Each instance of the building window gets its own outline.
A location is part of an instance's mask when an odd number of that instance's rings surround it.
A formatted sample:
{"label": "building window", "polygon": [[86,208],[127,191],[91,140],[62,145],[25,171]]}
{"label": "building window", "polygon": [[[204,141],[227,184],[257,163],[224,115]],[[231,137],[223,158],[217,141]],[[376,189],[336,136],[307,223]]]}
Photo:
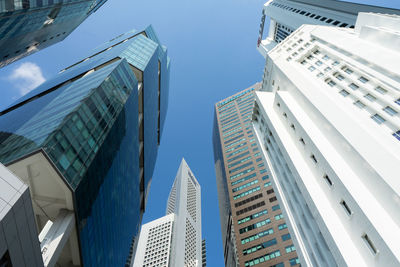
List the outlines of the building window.
{"label": "building window", "polygon": [[372,102],[376,100],[376,99],[373,95],[369,94],[368,94],[364,96],[366,98],[370,101]]}
{"label": "building window", "polygon": [[290,233],[280,236],[282,237],[282,241],[286,241],[291,239]]}
{"label": "building window", "polygon": [[380,86],[379,86],[375,88],[376,91],[382,94],[386,94],[387,92],[388,91]]}
{"label": "building window", "polygon": [[305,142],[303,138],[300,138],[299,140],[304,146],[305,144]]}
{"label": "building window", "polygon": [[328,23],[330,23],[334,20],[330,19],[329,19],[325,22]]}
{"label": "building window", "polygon": [[286,119],[287,118],[287,114],[285,113],[283,113],[283,115]]}
{"label": "building window", "polygon": [[294,131],[295,129],[295,128],[294,124],[291,124],[290,126]]}
{"label": "building window", "polygon": [[293,258],[289,260],[291,266],[293,266],[299,264],[300,264],[300,262],[298,258],[298,257],[294,258]]}
{"label": "building window", "polygon": [[318,78],[323,76],[323,73],[321,72],[317,74],[317,76]]}
{"label": "building window", "polygon": [[337,84],[333,81],[329,79],[326,81],[328,85],[332,87],[336,85]]}
{"label": "building window", "polygon": [[315,67],[313,66],[311,66],[307,69],[311,71],[311,72],[315,70]]}
{"label": "building window", "polygon": [[350,68],[344,67],[343,70],[348,74],[352,74],[353,72]]}
{"label": "building window", "polygon": [[373,243],[367,234],[364,234],[362,237],[365,242],[368,246],[372,253],[375,255],[379,252],[378,251]]}
{"label": "building window", "polygon": [[277,106],[280,107],[280,103],[278,101]]}
{"label": "building window", "polygon": [[337,25],[341,22],[339,21],[336,20],[336,21],[332,23],[332,24],[336,26]]}
{"label": "building window", "polygon": [[322,65],[322,63],[320,60],[316,61],[315,65],[316,64],[318,66]]}
{"label": "building window", "polygon": [[341,75],[339,74],[335,76],[337,77],[336,78],[339,80],[343,80],[345,78]]}
{"label": "building window", "polygon": [[362,76],[358,79],[358,80],[362,82],[363,83],[365,83],[369,81],[368,79]]}
{"label": "building window", "polygon": [[292,243],[292,245],[285,247],[286,254],[287,253],[288,253],[292,252],[296,250],[294,245]]}
{"label": "building window", "polygon": [[271,203],[277,200],[277,198],[275,197],[273,197],[269,199],[270,204]]}
{"label": "building window", "polygon": [[309,157],[314,161],[312,162],[317,163],[318,162],[315,156],[313,154]]}
{"label": "building window", "polygon": [[347,204],[343,199],[340,203],[346,212],[349,216],[352,215],[352,211],[351,210]]}
{"label": "building window", "polygon": [[400,130],[392,134],[396,139],[400,141]]}
{"label": "building window", "polygon": [[392,116],[398,113],[396,112],[398,111],[396,111],[392,108],[389,106],[388,106],[383,109],[386,113],[387,113]]}
{"label": "building window", "polygon": [[385,122],[385,119],[378,114],[373,114],[375,115],[371,116],[372,119],[379,124],[383,124],[381,123]]}
{"label": "building window", "polygon": [[349,87],[354,90],[356,90],[360,87],[359,86],[353,83],[349,84]]}
{"label": "building window", "polygon": [[328,55],[326,55],[321,59],[325,60],[329,60],[330,59]]}
{"label": "building window", "polygon": [[327,67],[323,70],[326,72],[331,70],[331,68],[329,67]]}
{"label": "building window", "polygon": [[275,211],[280,209],[280,205],[279,204],[277,205],[272,206],[272,210]]}
{"label": "building window", "polygon": [[325,181],[326,181],[329,186],[332,186],[333,184],[328,175],[326,173],[323,177]]}
{"label": "building window", "polygon": [[396,100],[395,99],[395,103],[399,105],[400,105],[400,98]]}
{"label": "building window", "polygon": [[285,223],[278,225],[278,229],[281,230],[282,230],[287,228],[287,224]]}
{"label": "building window", "polygon": [[339,62],[338,61],[334,61],[332,64],[332,66],[340,65],[339,64]]}
{"label": "building window", "polygon": [[343,96],[345,97],[349,95],[349,93],[345,90],[341,90],[339,93]]}
{"label": "building window", "polygon": [[360,101],[358,99],[355,103],[354,101],[354,105],[355,105],[361,109],[363,109],[366,105]]}

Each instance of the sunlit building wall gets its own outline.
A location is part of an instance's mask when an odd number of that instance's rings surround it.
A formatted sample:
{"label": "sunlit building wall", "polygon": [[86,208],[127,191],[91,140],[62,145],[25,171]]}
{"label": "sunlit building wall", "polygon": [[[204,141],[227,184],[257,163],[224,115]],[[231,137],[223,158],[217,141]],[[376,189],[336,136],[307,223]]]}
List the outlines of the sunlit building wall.
{"label": "sunlit building wall", "polygon": [[256,95],[256,101],[253,113],[253,124],[264,159],[272,173],[274,187],[295,243],[301,262],[308,266],[398,266],[400,262],[399,240],[400,236],[400,185],[398,172],[400,144],[400,54],[398,48],[400,41],[400,17],[395,15],[360,13],[354,28],[304,25],[268,52],[262,88]]}

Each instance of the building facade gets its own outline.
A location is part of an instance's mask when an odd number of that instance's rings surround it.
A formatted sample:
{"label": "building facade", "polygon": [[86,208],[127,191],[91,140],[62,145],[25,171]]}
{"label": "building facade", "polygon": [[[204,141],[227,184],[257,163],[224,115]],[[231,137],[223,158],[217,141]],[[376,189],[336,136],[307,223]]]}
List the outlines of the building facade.
{"label": "building facade", "polygon": [[175,219],[175,214],[172,213],[167,215],[143,225],[141,229],[134,261],[133,266],[138,267],[163,266],[167,267],[170,266],[172,245],[173,226]]}
{"label": "building facade", "polygon": [[40,252],[40,246],[37,233],[29,189],[27,185],[22,182],[2,164],[0,164],[0,266],[9,267],[7,266],[36,267],[43,267],[42,256]]}
{"label": "building facade", "polygon": [[162,266],[178,267],[182,266],[189,267],[198,267],[202,266],[203,250],[203,243],[201,237],[201,187],[184,159],[183,158],[169,195],[166,213],[167,215],[144,225],[141,230],[133,267]]}
{"label": "building facade", "polygon": [[4,66],[58,42],[64,39],[92,13],[96,11],[107,0],[59,1],[50,0],[46,1],[38,0],[8,0],[0,2],[0,67]]}
{"label": "building facade", "polygon": [[[56,76],[24,96],[0,114],[0,160],[15,174],[29,185],[42,249],[45,267],[55,261],[60,266],[123,266],[129,259],[130,248],[139,230],[153,171],[167,108],[169,75],[169,61],[165,47],[161,45],[152,28],[148,27],[143,31],[125,33],[97,48],[88,57],[65,69]],[[52,231],[58,227],[65,227],[63,232]]]}
{"label": "building facade", "polygon": [[[400,14],[400,10],[347,2],[332,0],[269,0],[263,7],[262,15],[257,46],[260,53],[266,58],[267,52],[274,47],[302,25],[306,24],[332,26],[347,28],[354,28],[357,16],[359,12],[372,12],[388,14]],[[263,41],[263,35],[266,16],[270,17],[268,35]]]}
{"label": "building facade", "polygon": [[298,266],[299,261],[277,198],[271,184],[271,173],[263,162],[252,127],[251,119],[254,103],[254,92],[260,88],[260,83],[241,92],[219,102],[215,106],[215,114],[213,134],[214,154],[220,212],[221,228],[225,262],[225,266],[251,266],[259,264],[263,266]]}
{"label": "building facade", "polygon": [[398,48],[400,40],[400,16],[360,12],[354,29],[306,25],[302,26],[268,53],[262,89],[256,93],[256,102],[253,114],[253,124],[265,162],[273,174],[273,185],[281,204],[295,243],[301,262],[308,266],[398,266],[400,262],[399,240],[400,236],[400,186],[398,173],[400,144],[400,54]]}

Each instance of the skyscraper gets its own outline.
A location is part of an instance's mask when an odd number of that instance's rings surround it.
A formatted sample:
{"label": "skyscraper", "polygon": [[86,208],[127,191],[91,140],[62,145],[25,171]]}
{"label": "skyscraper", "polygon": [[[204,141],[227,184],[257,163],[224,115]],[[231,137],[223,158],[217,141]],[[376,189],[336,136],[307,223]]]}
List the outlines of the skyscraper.
{"label": "skyscraper", "polygon": [[[388,14],[400,14],[400,10],[347,2],[332,0],[269,0],[264,6],[260,26],[258,42],[257,46],[260,53],[265,57],[268,52],[303,24],[323,25],[347,28],[354,28],[358,12],[372,12]],[[268,36],[262,41],[266,16],[270,17]]]}
{"label": "skyscraper", "polygon": [[281,208],[271,184],[271,173],[263,162],[252,128],[251,119],[254,103],[254,92],[260,88],[260,83],[256,85],[216,103],[213,134],[214,154],[218,194],[222,237],[224,253],[225,266],[251,266],[261,263],[271,266],[293,266],[299,263],[295,249],[282,214]]}
{"label": "skyscraper", "polygon": [[166,213],[167,215],[143,225],[141,230],[134,263],[133,267],[152,266],[164,266],[177,267],[181,266],[190,267],[198,267],[202,266],[203,251],[202,250],[203,245],[201,237],[201,187],[183,158],[169,195]]}
{"label": "skyscraper", "polygon": [[138,233],[152,176],[167,108],[169,75],[169,60],[165,46],[161,45],[152,28],[148,27],[143,31],[123,34],[97,48],[86,58],[67,68],[54,77],[20,99],[0,114],[0,160],[19,177],[29,184],[45,266],[55,261],[60,266],[78,265],[83,266],[123,266],[127,260],[131,244]]}
{"label": "skyscraper", "polygon": [[400,186],[399,182],[400,120],[400,66],[398,45],[400,41],[400,16],[360,12],[354,29],[320,26],[304,25],[269,52],[262,89],[256,93],[256,102],[253,114],[254,129],[266,163],[273,174],[273,185],[281,204],[301,260],[308,266],[398,266],[400,262],[399,240],[400,236]]}
{"label": "skyscraper", "polygon": [[6,0],[0,2],[0,68],[15,61],[49,46],[63,40],[92,13],[96,11],[107,0],[59,1],[50,0],[46,1],[38,0]]}

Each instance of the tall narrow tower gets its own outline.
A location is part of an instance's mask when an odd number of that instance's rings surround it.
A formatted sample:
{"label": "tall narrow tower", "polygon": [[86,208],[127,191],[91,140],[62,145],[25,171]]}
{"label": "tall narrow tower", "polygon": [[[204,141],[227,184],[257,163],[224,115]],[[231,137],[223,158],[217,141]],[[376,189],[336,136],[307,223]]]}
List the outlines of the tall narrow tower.
{"label": "tall narrow tower", "polygon": [[161,266],[182,267],[198,267],[202,266],[202,250],[201,227],[201,187],[184,159],[183,158],[181,163],[169,195],[166,213],[167,215],[144,225],[141,230],[134,263],[134,267],[151,266],[158,264]]}
{"label": "tall narrow tower", "polygon": [[278,201],[271,183],[272,177],[271,172],[262,161],[260,149],[257,145],[255,136],[251,124],[251,119],[254,103],[255,91],[259,90],[260,82],[251,87],[219,102],[215,106],[215,113],[213,133],[214,155],[218,194],[222,237],[223,243],[225,266],[251,266],[261,263],[268,264],[268,266],[293,266],[299,263],[296,252]]}

